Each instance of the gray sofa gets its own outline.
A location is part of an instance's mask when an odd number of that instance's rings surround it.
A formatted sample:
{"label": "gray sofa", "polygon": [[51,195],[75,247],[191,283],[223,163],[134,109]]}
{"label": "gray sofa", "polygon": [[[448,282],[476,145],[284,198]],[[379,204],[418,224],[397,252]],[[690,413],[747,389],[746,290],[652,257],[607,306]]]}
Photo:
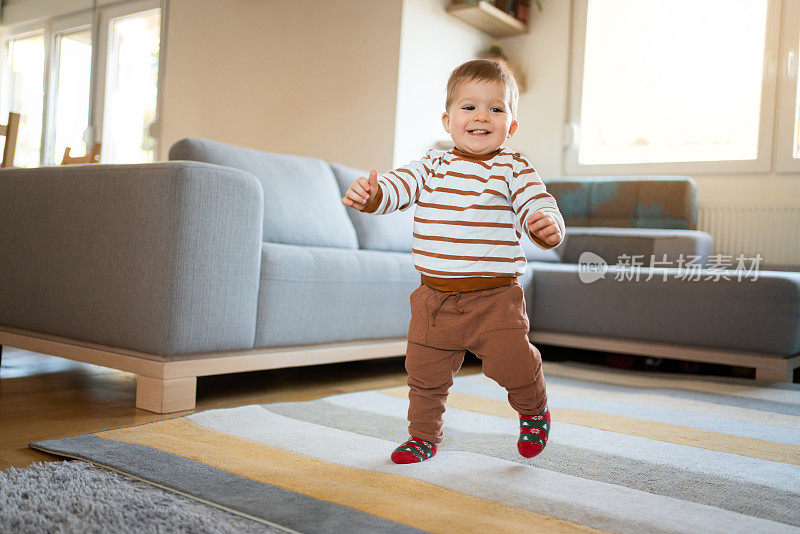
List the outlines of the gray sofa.
{"label": "gray sofa", "polygon": [[[410,256],[413,210],[382,216],[363,214],[342,205],[341,197],[352,180],[366,172],[316,159],[257,151],[201,139],[183,139],[170,148],[169,161],[142,165],[89,165],[0,171],[0,345],[12,346],[124,370],[137,374],[137,407],[161,413],[193,409],[197,376],[403,355],[410,314],[408,297],[421,281]],[[705,266],[712,248],[710,235],[695,230],[696,186],[690,178],[605,178],[545,181],[565,215],[568,235],[560,247],[545,251],[524,239],[529,268],[520,281],[525,288],[533,342],[756,367],[757,379],[788,381],[800,360],[800,273],[760,271],[755,279],[693,281],[661,276],[678,270],[660,267],[642,270],[641,281],[611,277],[625,269],[615,264],[622,253],[675,262],[682,255],[693,255]],[[582,279],[579,259],[588,251],[607,262],[605,276],[590,282]],[[650,197],[660,200],[654,211]]]}

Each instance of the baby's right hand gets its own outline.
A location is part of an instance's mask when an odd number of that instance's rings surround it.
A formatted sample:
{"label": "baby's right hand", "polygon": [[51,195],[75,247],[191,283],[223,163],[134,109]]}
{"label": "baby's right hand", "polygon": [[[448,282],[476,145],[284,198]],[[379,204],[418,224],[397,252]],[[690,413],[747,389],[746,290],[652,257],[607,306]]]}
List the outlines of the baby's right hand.
{"label": "baby's right hand", "polygon": [[377,171],[371,170],[368,180],[363,177],[357,178],[350,186],[342,200],[345,205],[361,211],[365,208],[377,190],[378,192]]}

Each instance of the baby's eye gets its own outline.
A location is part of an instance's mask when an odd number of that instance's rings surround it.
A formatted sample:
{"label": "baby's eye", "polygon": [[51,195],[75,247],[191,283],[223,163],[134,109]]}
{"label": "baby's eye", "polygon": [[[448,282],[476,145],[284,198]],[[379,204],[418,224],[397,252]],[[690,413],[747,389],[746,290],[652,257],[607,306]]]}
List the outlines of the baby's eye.
{"label": "baby's eye", "polygon": [[474,109],[474,106],[468,105],[467,106],[463,106],[462,109],[466,110],[470,110]]}
{"label": "baby's eye", "polygon": [[492,111],[501,112],[501,113],[505,111],[503,109],[498,107],[494,107],[493,109],[492,107]]}

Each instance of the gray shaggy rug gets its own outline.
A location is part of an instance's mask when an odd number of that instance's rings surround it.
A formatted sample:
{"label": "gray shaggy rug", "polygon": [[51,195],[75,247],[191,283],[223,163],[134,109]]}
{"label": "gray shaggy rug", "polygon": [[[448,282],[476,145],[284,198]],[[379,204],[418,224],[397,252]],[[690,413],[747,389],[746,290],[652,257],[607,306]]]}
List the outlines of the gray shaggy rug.
{"label": "gray shaggy rug", "polygon": [[25,469],[13,468],[0,472],[0,533],[151,533],[256,533],[284,533],[288,530],[274,528],[159,488],[130,477],[81,461],[38,462]]}

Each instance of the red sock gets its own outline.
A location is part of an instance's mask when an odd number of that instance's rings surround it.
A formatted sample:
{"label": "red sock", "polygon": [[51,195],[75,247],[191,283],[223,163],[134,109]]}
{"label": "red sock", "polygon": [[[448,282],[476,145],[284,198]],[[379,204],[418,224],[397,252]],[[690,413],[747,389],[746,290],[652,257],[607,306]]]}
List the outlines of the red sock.
{"label": "red sock", "polygon": [[401,445],[392,453],[391,458],[394,463],[400,464],[415,463],[423,461],[432,457],[437,453],[437,447],[435,444],[413,437]]}
{"label": "red sock", "polygon": [[517,446],[520,454],[526,458],[531,458],[537,455],[543,450],[546,445],[551,424],[550,409],[546,406],[544,410],[537,415],[531,415],[519,414],[520,420],[520,435]]}

